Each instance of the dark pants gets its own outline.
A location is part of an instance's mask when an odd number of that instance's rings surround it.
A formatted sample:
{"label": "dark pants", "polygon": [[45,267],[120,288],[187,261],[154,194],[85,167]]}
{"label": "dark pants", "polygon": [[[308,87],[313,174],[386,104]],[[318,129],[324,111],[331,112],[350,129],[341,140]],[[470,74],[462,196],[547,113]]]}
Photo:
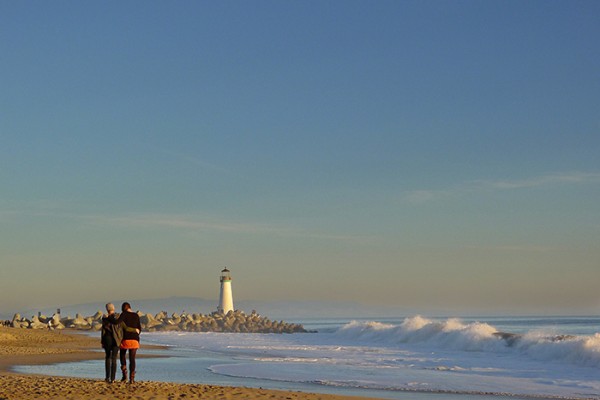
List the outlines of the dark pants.
{"label": "dark pants", "polygon": [[104,348],[105,352],[105,370],[106,380],[110,380],[111,382],[115,380],[117,365],[117,356],[119,348],[117,347]]}
{"label": "dark pants", "polygon": [[122,368],[127,365],[126,364],[126,352],[129,351],[129,371],[131,372],[135,372],[136,368],[136,360],[135,360],[137,349],[120,349],[120,363]]}

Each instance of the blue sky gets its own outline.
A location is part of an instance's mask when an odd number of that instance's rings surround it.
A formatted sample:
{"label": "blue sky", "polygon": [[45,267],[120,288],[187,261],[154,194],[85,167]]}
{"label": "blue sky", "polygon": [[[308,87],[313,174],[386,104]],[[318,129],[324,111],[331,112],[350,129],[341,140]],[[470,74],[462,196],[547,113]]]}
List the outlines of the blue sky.
{"label": "blue sky", "polygon": [[3,311],[44,305],[181,295],[218,298],[218,273],[225,264],[233,271],[235,298],[263,300],[349,300],[426,312],[430,310],[510,312],[596,312],[600,307],[600,72],[600,3],[593,1],[407,1],[109,2],[99,3],[25,1],[0,4],[0,266],[0,302]]}

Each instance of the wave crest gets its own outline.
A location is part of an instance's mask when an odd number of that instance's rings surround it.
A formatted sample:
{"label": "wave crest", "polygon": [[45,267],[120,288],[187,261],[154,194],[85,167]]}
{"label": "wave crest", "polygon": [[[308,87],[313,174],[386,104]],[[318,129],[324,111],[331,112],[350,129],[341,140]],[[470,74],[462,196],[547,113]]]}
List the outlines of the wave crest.
{"label": "wave crest", "polygon": [[370,344],[379,343],[387,345],[396,345],[409,344],[419,346],[425,346],[441,350],[477,351],[486,352],[517,352],[537,360],[563,362],[592,367],[600,367],[600,332],[590,336],[557,335],[540,332],[530,332],[523,335],[503,332],[491,325],[479,322],[465,323],[458,318],[436,321],[418,315],[404,319],[402,323],[398,325],[388,324],[371,321],[367,322],[353,321],[343,326],[335,333],[338,337],[350,340],[368,341]]}

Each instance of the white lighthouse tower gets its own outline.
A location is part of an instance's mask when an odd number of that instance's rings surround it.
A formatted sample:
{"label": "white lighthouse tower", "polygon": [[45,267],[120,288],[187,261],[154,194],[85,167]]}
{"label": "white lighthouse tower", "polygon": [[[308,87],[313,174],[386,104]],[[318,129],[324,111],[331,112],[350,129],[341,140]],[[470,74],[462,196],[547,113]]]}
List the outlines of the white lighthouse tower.
{"label": "white lighthouse tower", "polygon": [[220,287],[220,291],[218,311],[226,314],[230,311],[234,311],[231,283],[231,278],[230,271],[225,267],[221,272],[220,280],[221,284]]}

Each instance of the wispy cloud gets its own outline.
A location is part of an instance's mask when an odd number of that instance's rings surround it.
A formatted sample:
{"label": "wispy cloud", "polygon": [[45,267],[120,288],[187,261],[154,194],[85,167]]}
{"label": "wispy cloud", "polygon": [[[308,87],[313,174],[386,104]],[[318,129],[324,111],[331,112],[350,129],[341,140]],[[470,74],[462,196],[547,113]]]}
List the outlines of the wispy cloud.
{"label": "wispy cloud", "polygon": [[544,186],[572,184],[600,183],[600,173],[594,173],[575,172],[571,173],[565,173],[548,175],[524,180],[481,181],[477,181],[482,188],[492,188],[500,190],[505,190],[527,188],[532,188]]}
{"label": "wispy cloud", "polygon": [[25,218],[39,218],[68,221],[77,224],[91,224],[124,229],[157,229],[178,230],[192,232],[220,232],[233,234],[264,235],[355,242],[370,242],[377,238],[372,236],[329,232],[318,229],[304,228],[298,225],[291,224],[287,225],[266,222],[246,221],[237,221],[218,216],[203,215],[196,213],[141,213],[93,214],[73,211],[74,207],[68,201],[63,204],[55,202],[36,201],[0,210],[0,221],[10,221],[17,222]]}
{"label": "wispy cloud", "polygon": [[158,149],[163,153],[183,161],[187,163],[196,165],[204,169],[212,170],[218,172],[225,173],[229,174],[230,173],[227,169],[223,167],[206,161],[198,157],[187,154],[166,149]]}
{"label": "wispy cloud", "polygon": [[96,224],[116,226],[123,228],[147,229],[162,228],[195,231],[204,231],[221,232],[237,234],[256,234],[292,237],[299,237],[343,241],[359,241],[368,240],[368,237],[360,236],[334,234],[311,231],[269,224],[236,222],[206,218],[196,215],[168,214],[137,214],[133,215],[113,216],[90,216],[84,217]]}
{"label": "wispy cloud", "polygon": [[15,217],[19,215],[19,212],[11,210],[0,210],[0,221],[6,221]]}
{"label": "wispy cloud", "polygon": [[560,173],[541,176],[520,180],[478,180],[467,182],[441,190],[424,190],[422,189],[409,191],[404,194],[403,199],[408,202],[417,204],[444,198],[462,196],[471,193],[490,191],[499,191],[525,189],[563,185],[586,184],[595,184],[600,183],[600,173],[592,172],[573,172],[569,173]]}
{"label": "wispy cloud", "polygon": [[538,245],[530,245],[524,244],[526,245],[472,245],[464,246],[465,249],[470,250],[480,250],[489,251],[510,252],[541,253],[545,253],[550,251],[555,250],[555,247]]}
{"label": "wispy cloud", "polygon": [[91,216],[85,217],[96,223],[117,226],[127,228],[149,228],[156,227],[180,229],[205,230],[219,231],[237,233],[267,233],[276,232],[277,228],[268,225],[260,224],[252,224],[220,221],[216,222],[206,219],[202,219],[197,216],[191,215],[169,214],[137,214],[133,215],[113,216]]}
{"label": "wispy cloud", "polygon": [[0,220],[17,220],[24,217],[47,217],[68,218],[72,218],[74,214],[66,213],[62,210],[70,208],[72,206],[72,202],[68,201],[60,202],[55,200],[40,199],[36,200],[23,201],[18,203],[2,205],[3,209],[0,209]]}
{"label": "wispy cloud", "polygon": [[404,195],[404,199],[412,203],[422,203],[430,201],[443,195],[443,191],[425,190],[415,190],[408,192]]}

